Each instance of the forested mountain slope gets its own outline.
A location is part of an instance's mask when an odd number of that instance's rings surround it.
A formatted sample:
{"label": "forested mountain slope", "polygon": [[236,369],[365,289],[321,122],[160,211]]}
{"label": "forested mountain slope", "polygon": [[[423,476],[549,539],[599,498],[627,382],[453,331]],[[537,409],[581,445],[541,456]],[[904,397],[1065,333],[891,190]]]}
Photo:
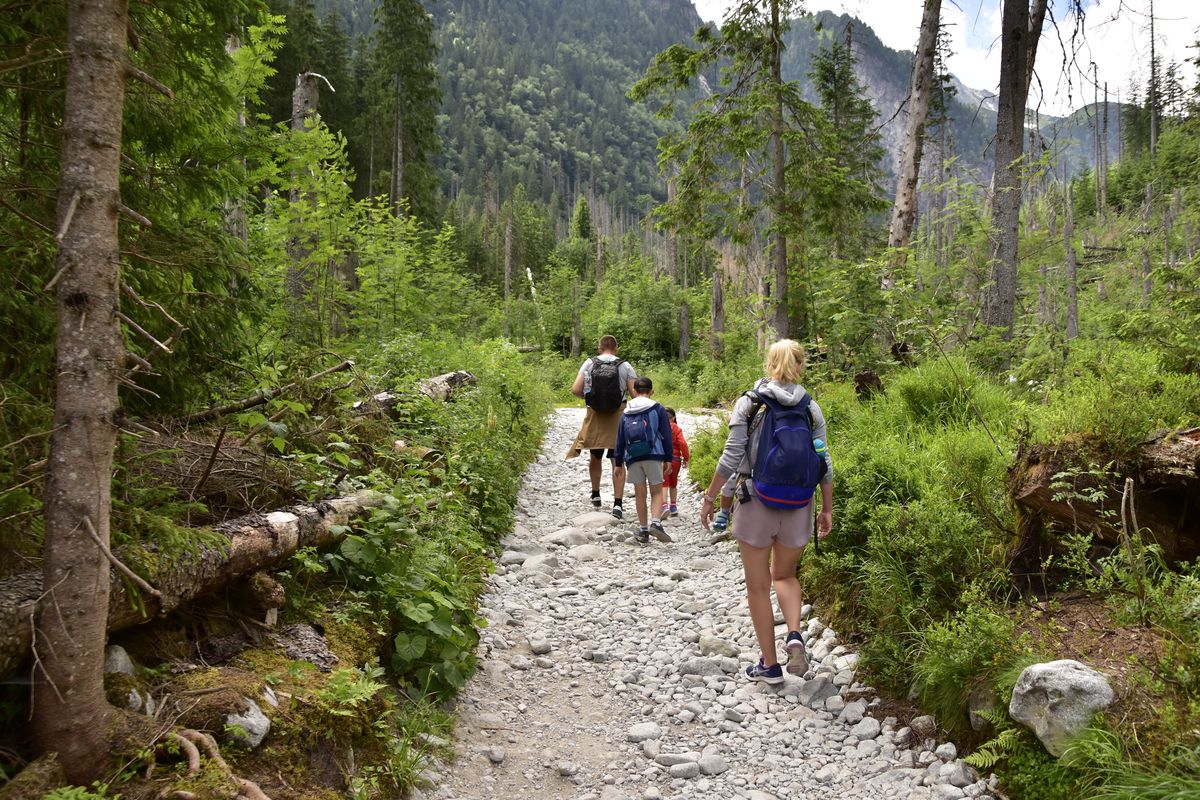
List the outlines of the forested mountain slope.
{"label": "forested mountain slope", "polygon": [[[665,187],[656,165],[656,141],[670,124],[625,97],[656,54],[675,43],[689,42],[702,21],[689,0],[458,0],[428,4],[433,18],[441,99],[437,122],[437,176],[444,198],[467,206],[500,205],[519,183],[531,199],[549,205],[564,220],[578,191],[605,197],[613,209],[638,215],[665,197]],[[851,16],[824,11],[795,19],[787,38],[783,65],[784,79],[800,82],[809,101],[817,96],[809,76],[816,53],[834,42],[849,42],[857,59],[856,72],[875,108],[886,155],[882,166],[891,175],[900,152],[912,54],[887,47],[870,27]],[[289,28],[309,38],[319,18],[319,39],[344,51],[300,56],[294,68],[301,68],[314,58],[335,62],[326,71],[358,73],[342,81],[346,88],[322,101],[329,125],[348,134],[361,192],[367,186],[369,123],[350,119],[351,95],[370,95],[360,64],[373,31],[380,0],[320,0],[306,23],[291,10]],[[995,128],[994,106],[950,87],[945,98],[947,154],[985,181],[993,165],[989,144]],[[1040,122],[1054,156],[1080,166],[1094,161],[1090,114],[1080,122],[1041,115]],[[273,115],[281,119],[289,110],[286,97],[292,79],[282,59]],[[1118,110],[1113,106],[1109,147],[1116,150]],[[375,154],[375,171],[385,162],[382,153]],[[946,86],[961,85],[949,75]]]}

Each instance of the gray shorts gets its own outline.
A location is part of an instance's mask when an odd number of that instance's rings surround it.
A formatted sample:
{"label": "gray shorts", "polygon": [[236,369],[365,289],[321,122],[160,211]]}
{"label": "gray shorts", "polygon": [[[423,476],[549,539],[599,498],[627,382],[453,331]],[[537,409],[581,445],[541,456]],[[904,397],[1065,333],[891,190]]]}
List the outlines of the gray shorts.
{"label": "gray shorts", "polygon": [[733,520],[730,531],[735,538],[753,547],[766,548],[777,542],[785,547],[802,548],[809,542],[813,528],[813,502],[803,509],[785,510],[767,507],[752,494],[747,502],[735,502]]}
{"label": "gray shorts", "polygon": [[655,486],[663,483],[663,462],[655,460],[642,460],[627,465],[626,483],[634,486],[644,483]]}

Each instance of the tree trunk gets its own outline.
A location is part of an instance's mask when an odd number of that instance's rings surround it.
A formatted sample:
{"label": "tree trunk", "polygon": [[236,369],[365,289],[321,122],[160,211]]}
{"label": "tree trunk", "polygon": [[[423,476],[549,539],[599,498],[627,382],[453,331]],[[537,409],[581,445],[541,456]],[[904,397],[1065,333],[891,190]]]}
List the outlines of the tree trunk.
{"label": "tree trunk", "polygon": [[392,169],[390,198],[394,216],[400,216],[402,212],[404,158],[403,141],[402,78],[397,71],[394,75],[394,104],[393,127]]}
{"label": "tree trunk", "polygon": [[1026,93],[1028,68],[1033,59],[1031,42],[1037,42],[1029,30],[1031,20],[1027,0],[1003,0],[1002,39],[999,95],[995,144],[994,195],[992,201],[992,229],[990,233],[990,282],[984,293],[982,316],[983,324],[1002,328],[1006,339],[1011,337],[1015,318],[1019,221]]}
{"label": "tree trunk", "polygon": [[504,334],[506,338],[511,337],[511,286],[513,263],[513,215],[511,209],[506,219],[504,245],[504,267],[503,282],[505,315],[504,320]]}
{"label": "tree trunk", "polygon": [[[95,670],[98,684],[102,673],[105,633],[148,622],[254,573],[282,565],[300,547],[320,547],[335,541],[346,524],[358,513],[381,504],[383,498],[378,493],[366,491],[313,505],[297,506],[287,511],[248,515],[216,526],[215,531],[227,539],[228,546],[204,548],[194,557],[159,560],[159,570],[145,577],[162,595],[158,597],[142,595],[138,604],[132,603],[123,583],[115,583],[111,596],[92,603],[101,616],[88,632],[98,640]],[[45,618],[58,615],[51,599],[39,601],[44,579],[36,573],[21,573],[0,581],[0,679],[9,676],[30,652],[31,633],[30,616],[35,604],[39,618],[37,653],[44,665],[48,660]],[[86,733],[102,734],[101,716],[62,711],[62,722],[69,722]],[[95,551],[94,542],[87,539],[95,567],[109,577],[109,563]],[[53,691],[39,692],[34,705],[36,715],[47,697],[55,700]],[[102,749],[87,752],[86,760],[102,763]],[[96,730],[83,730],[83,726],[90,726]]]}
{"label": "tree trunk", "polygon": [[[293,102],[291,122],[291,130],[296,131],[305,131],[310,129],[309,119],[318,112],[319,102],[319,88],[318,79],[314,73],[307,71],[297,75],[292,98]],[[310,281],[304,261],[312,251],[310,243],[300,241],[297,237],[293,236],[288,238],[287,247],[292,263],[288,267],[285,278],[285,287],[290,297],[296,301],[303,301],[306,296]],[[289,197],[294,215],[302,215],[299,190],[292,189]]]}
{"label": "tree trunk", "polygon": [[771,83],[775,91],[772,110],[772,125],[770,137],[772,161],[772,176],[771,203],[775,226],[773,248],[775,306],[773,318],[775,334],[778,338],[786,338],[789,333],[787,239],[783,230],[784,206],[786,195],[786,157],[783,140],[784,121],[783,108],[783,83],[781,67],[782,43],[781,23],[778,0],[771,0]]}
{"label": "tree trunk", "polygon": [[719,359],[723,352],[723,336],[725,328],[724,286],[724,274],[719,270],[713,274],[711,306],[711,320],[710,324],[711,338],[710,342],[711,354],[714,359]]}
{"label": "tree trunk", "polygon": [[1073,243],[1073,214],[1072,193],[1068,184],[1064,193],[1064,225],[1063,230],[1066,264],[1066,275],[1067,283],[1066,288],[1067,300],[1066,323],[1066,341],[1072,341],[1078,337],[1078,298],[1077,259]]}
{"label": "tree trunk", "polygon": [[106,547],[110,537],[111,479],[118,410],[118,379],[126,357],[119,317],[119,181],[126,68],[127,0],[69,0],[67,7],[67,41],[70,45],[62,131],[63,143],[58,200],[58,249],[56,395],[44,501],[45,535],[43,569],[44,600],[37,610],[39,668],[33,677],[32,724],[40,749],[57,752],[69,780],[86,785],[108,764],[111,709],[103,691],[103,663],[110,580],[109,567],[96,540]]}
{"label": "tree trunk", "polygon": [[1147,310],[1150,306],[1152,285],[1151,276],[1152,265],[1151,256],[1151,239],[1152,233],[1151,229],[1153,198],[1153,183],[1146,185],[1143,215],[1143,226],[1145,238],[1142,255],[1141,284],[1141,307]]}
{"label": "tree trunk", "polygon": [[679,358],[682,360],[687,360],[690,353],[690,310],[686,300],[680,304],[680,316],[679,320],[680,326]]}
{"label": "tree trunk", "polygon": [[[918,45],[913,64],[907,119],[899,168],[895,201],[889,236],[889,247],[900,249],[895,258],[894,267],[903,266],[907,256],[903,250],[910,241],[916,209],[916,188],[923,152],[925,128],[934,73],[934,59],[939,29],[941,0],[925,0]],[[890,274],[885,277],[885,288],[890,288],[893,279]]]}

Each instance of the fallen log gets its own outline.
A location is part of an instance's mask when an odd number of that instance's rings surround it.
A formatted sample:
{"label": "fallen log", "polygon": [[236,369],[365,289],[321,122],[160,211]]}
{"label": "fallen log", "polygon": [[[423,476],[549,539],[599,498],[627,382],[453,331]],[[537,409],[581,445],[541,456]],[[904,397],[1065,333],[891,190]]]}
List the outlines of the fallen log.
{"label": "fallen log", "polygon": [[[213,530],[225,537],[228,547],[205,547],[194,557],[162,559],[145,578],[160,592],[160,598],[142,594],[134,604],[120,575],[113,574],[107,629],[112,632],[150,621],[244,577],[278,566],[300,548],[321,546],[336,540],[335,527],[346,525],[354,515],[382,504],[382,494],[366,491],[312,505],[295,506],[287,510],[243,516],[215,526]],[[43,594],[41,572],[21,573],[0,581],[0,680],[13,674],[33,649],[31,620]]]}
{"label": "fallen log", "polygon": [[1200,428],[1161,433],[1143,443],[1132,457],[1101,472],[1086,465],[1104,462],[1087,443],[1061,443],[1054,445],[1021,446],[1009,476],[1009,488],[1029,537],[1046,528],[1087,533],[1106,545],[1117,545],[1121,534],[1121,500],[1125,478],[1133,478],[1135,490],[1133,500],[1142,537],[1160,545],[1168,562],[1184,561],[1200,556]]}
{"label": "fallen log", "polygon": [[[417,391],[436,401],[449,401],[454,393],[465,387],[475,386],[478,380],[469,371],[459,370],[424,379],[418,384]],[[405,395],[398,392],[389,390],[373,395],[369,400],[354,402],[353,409],[360,413],[372,413],[377,412],[390,413],[401,401]]]}

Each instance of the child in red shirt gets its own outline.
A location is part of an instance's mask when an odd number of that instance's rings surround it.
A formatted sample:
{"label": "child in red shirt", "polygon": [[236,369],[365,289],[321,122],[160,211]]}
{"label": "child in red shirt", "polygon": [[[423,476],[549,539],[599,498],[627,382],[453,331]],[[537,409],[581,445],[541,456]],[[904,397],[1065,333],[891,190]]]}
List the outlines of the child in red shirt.
{"label": "child in red shirt", "polygon": [[669,501],[663,503],[662,510],[663,515],[678,516],[677,497],[678,476],[682,468],[686,466],[690,458],[688,446],[682,430],[676,422],[676,411],[671,408],[666,408],[670,422],[673,444],[673,453],[674,457],[664,475],[664,487],[669,493]]}

